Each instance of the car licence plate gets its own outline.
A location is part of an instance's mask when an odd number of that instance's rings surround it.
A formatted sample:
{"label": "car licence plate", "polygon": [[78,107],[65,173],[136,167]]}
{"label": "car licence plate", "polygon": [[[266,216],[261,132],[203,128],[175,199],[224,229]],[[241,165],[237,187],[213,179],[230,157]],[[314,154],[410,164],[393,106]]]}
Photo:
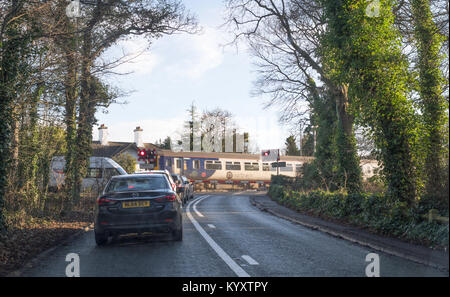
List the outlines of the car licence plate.
{"label": "car licence plate", "polygon": [[122,205],[123,208],[130,208],[145,207],[149,207],[150,205],[150,201],[126,201],[128,202],[123,202]]}

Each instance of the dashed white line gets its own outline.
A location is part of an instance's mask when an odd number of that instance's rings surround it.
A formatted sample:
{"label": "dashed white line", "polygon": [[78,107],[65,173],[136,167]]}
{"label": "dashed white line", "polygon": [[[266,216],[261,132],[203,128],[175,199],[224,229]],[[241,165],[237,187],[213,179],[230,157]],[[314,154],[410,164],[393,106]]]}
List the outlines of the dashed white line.
{"label": "dashed white line", "polygon": [[250,265],[259,265],[259,263],[249,256],[247,255],[242,255],[242,258],[247,261]]}
{"label": "dashed white line", "polygon": [[215,229],[216,227],[212,224],[207,224],[210,228]]}
{"label": "dashed white line", "polygon": [[[190,211],[191,204],[187,204],[186,214],[196,229],[224,262],[229,266],[238,277],[250,277],[250,275],[244,270],[225,252],[207,233],[194,218]],[[203,197],[203,199],[207,197]]]}

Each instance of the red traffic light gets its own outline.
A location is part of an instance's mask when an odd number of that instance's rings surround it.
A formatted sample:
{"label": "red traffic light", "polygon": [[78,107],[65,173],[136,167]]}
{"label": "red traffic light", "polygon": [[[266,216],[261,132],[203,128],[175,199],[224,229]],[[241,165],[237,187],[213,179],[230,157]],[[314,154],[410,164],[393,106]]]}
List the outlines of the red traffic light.
{"label": "red traffic light", "polygon": [[138,154],[137,152],[138,158],[138,160],[145,160],[146,158],[146,154],[147,154],[145,149],[138,149]]}

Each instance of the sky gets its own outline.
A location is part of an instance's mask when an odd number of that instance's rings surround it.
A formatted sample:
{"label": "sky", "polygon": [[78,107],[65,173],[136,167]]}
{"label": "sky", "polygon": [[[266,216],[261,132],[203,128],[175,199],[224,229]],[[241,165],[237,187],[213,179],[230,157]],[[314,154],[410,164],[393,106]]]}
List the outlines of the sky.
{"label": "sky", "polygon": [[139,38],[121,42],[109,50],[105,55],[106,60],[126,53],[136,57],[132,62],[124,63],[113,71],[121,73],[131,73],[126,75],[111,75],[106,80],[112,85],[129,92],[127,96],[118,100],[127,104],[113,104],[106,110],[97,112],[98,125],[94,128],[93,140],[98,140],[98,126],[104,123],[108,128],[108,141],[134,141],[133,130],[139,125],[143,130],[143,141],[153,143],[169,136],[176,139],[188,115],[187,110],[193,101],[199,111],[210,110],[218,107],[230,111],[234,116],[235,123],[244,131],[249,133],[251,150],[284,148],[285,139],[289,136],[288,128],[278,124],[278,111],[274,108],[264,109],[264,104],[269,99],[250,95],[256,76],[254,62],[244,45],[223,47],[233,38],[219,25],[224,23],[225,7],[222,0],[183,0],[184,4],[188,10],[195,14],[202,32],[196,35],[184,34],[165,36],[155,41],[149,46],[147,40]]}

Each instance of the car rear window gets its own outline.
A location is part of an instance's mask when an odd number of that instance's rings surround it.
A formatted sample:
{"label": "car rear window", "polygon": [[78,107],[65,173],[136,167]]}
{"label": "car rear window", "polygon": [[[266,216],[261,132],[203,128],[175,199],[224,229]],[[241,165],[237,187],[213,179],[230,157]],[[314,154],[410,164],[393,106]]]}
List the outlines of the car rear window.
{"label": "car rear window", "polygon": [[178,177],[177,175],[172,175],[172,179],[175,181],[180,180],[181,181]]}
{"label": "car rear window", "polygon": [[144,177],[135,177],[115,179],[111,180],[111,181],[106,190],[107,193],[113,192],[136,191],[141,191],[163,189],[168,189],[169,186],[165,177],[161,176],[153,176],[149,175]]}

